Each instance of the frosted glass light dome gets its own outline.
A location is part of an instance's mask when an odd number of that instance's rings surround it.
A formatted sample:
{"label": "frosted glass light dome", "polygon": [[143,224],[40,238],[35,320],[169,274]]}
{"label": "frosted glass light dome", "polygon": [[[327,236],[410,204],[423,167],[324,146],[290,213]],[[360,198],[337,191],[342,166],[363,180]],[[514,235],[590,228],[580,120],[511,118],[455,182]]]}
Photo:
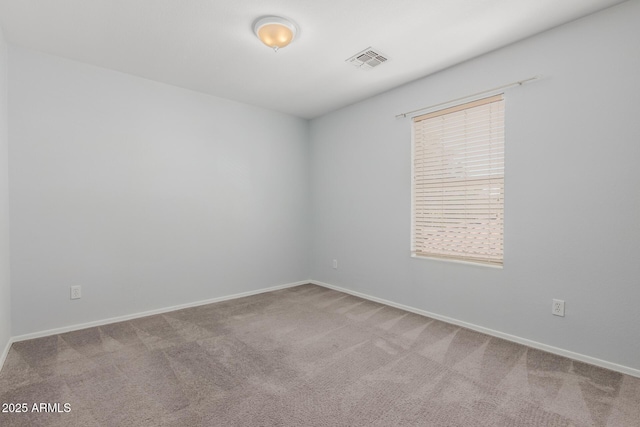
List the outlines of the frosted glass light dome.
{"label": "frosted glass light dome", "polygon": [[276,51],[281,48],[285,47],[293,41],[297,32],[296,26],[292,22],[280,17],[270,16],[259,19],[254,26],[254,31],[257,37],[266,45],[272,48]]}

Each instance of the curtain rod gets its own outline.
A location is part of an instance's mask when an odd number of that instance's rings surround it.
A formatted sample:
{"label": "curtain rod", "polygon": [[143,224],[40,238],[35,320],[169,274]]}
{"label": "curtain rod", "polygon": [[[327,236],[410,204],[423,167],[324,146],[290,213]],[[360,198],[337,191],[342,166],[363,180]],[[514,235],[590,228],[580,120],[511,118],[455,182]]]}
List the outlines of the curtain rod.
{"label": "curtain rod", "polygon": [[516,86],[520,86],[533,81],[538,80],[542,77],[538,75],[537,76],[514,82],[491,89],[480,92],[470,95],[444,102],[414,110],[396,115],[396,119],[401,118],[405,118],[409,115],[431,109],[437,107],[465,100],[509,88]]}

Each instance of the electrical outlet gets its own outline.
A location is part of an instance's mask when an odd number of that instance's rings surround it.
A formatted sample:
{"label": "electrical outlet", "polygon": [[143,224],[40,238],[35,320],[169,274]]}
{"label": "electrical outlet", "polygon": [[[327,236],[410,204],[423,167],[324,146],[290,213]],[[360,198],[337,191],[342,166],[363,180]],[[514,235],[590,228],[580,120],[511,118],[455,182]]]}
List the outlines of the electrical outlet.
{"label": "electrical outlet", "polygon": [[77,285],[78,286],[71,286],[70,289],[70,299],[80,299],[81,297],[81,286]]}
{"label": "electrical outlet", "polygon": [[333,269],[337,269],[338,267],[338,263],[337,259],[334,259],[333,262]]}
{"label": "electrical outlet", "polygon": [[564,317],[565,315],[565,303],[563,300],[553,299],[552,308],[552,314],[558,316]]}

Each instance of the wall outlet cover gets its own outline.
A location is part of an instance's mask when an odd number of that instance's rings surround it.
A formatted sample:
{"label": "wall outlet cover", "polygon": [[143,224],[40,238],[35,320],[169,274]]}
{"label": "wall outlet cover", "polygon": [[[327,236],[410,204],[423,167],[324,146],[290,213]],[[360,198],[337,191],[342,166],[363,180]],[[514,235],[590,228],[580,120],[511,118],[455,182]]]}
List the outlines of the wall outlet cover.
{"label": "wall outlet cover", "polygon": [[558,316],[564,317],[565,315],[565,303],[563,300],[553,299],[552,306],[552,314]]}

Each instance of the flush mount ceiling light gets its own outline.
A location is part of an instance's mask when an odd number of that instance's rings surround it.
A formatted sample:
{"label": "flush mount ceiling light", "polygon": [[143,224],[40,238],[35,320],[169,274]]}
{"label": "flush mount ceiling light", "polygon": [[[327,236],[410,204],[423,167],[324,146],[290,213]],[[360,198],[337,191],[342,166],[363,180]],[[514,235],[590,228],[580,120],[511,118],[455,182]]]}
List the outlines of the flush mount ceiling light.
{"label": "flush mount ceiling light", "polygon": [[257,37],[266,45],[272,48],[277,52],[279,49],[284,47],[291,43],[295,36],[297,31],[296,26],[291,22],[281,17],[271,16],[260,18],[254,25],[254,31]]}

